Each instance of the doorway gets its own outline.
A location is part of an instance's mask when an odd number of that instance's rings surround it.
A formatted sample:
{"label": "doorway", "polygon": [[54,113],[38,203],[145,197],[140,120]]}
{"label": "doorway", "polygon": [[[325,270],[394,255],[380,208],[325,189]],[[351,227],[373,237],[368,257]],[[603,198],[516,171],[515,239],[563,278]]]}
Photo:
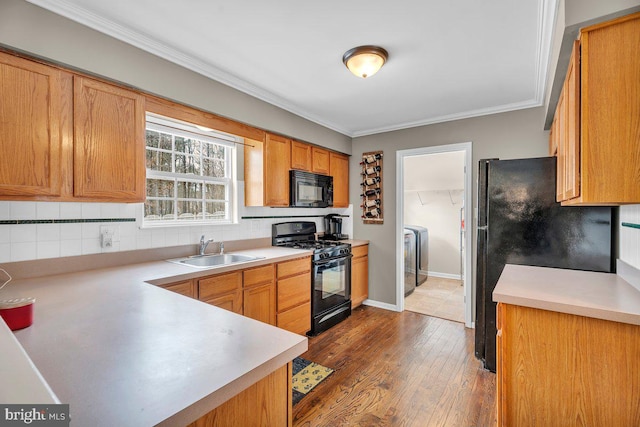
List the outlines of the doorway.
{"label": "doorway", "polygon": [[[467,327],[472,327],[471,265],[472,261],[471,238],[472,205],[471,192],[472,184],[471,175],[472,143],[464,143],[397,151],[396,159],[397,181],[396,232],[396,280],[397,310],[402,311],[408,306],[414,311],[461,322]],[[405,304],[405,294],[410,294],[409,298]]]}

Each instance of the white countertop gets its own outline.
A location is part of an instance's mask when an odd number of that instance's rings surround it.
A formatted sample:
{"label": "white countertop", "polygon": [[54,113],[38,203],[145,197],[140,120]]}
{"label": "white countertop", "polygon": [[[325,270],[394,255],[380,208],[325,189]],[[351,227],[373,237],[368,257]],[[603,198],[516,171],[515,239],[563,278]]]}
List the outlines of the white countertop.
{"label": "white countertop", "polygon": [[516,265],[506,265],[493,292],[493,301],[499,302],[619,322],[640,325],[640,291],[616,274]]}
{"label": "white countertop", "polygon": [[[31,279],[16,280],[3,290],[3,297],[35,296],[33,326],[15,332],[15,336],[60,401],[70,404],[71,426],[116,426],[187,425],[307,350],[307,338],[171,292],[145,282],[151,280],[159,284],[286,260],[308,255],[309,251],[270,247],[236,253],[266,257],[260,260],[209,269],[200,269],[161,261]],[[4,394],[8,386],[3,380],[0,388]],[[1,337],[0,347],[11,343]]]}

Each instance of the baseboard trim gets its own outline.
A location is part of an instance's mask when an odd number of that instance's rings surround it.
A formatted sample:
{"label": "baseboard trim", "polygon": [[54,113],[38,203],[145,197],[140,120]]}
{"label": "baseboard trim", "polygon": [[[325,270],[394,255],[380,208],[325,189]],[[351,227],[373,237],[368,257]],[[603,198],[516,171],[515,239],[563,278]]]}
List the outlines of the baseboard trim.
{"label": "baseboard trim", "polygon": [[370,306],[387,310],[392,311],[398,312],[400,311],[398,306],[396,305],[391,304],[378,301],[369,299],[367,299],[362,302],[363,306],[364,305]]}
{"label": "baseboard trim", "polygon": [[435,272],[429,271],[428,274],[430,276],[442,278],[445,278],[458,280],[462,280],[462,279],[461,275],[446,273]]}

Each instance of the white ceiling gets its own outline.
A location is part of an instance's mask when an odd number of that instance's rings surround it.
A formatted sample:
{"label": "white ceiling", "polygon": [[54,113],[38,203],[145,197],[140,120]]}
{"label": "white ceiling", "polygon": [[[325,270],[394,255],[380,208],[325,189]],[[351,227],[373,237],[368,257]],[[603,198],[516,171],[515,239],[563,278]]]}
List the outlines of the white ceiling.
{"label": "white ceiling", "polygon": [[437,153],[431,154],[411,156],[404,158],[404,192],[412,192],[454,190],[464,189],[464,181],[465,151],[459,151],[457,152]]}
{"label": "white ceiling", "polygon": [[[179,64],[325,126],[352,137],[432,123],[542,105],[551,35],[557,0],[395,0],[330,0],[311,2],[296,0],[27,0],[33,3]],[[378,74],[365,80],[353,76],[342,63],[342,53],[353,47],[365,44],[381,45],[389,52],[389,61]]]}

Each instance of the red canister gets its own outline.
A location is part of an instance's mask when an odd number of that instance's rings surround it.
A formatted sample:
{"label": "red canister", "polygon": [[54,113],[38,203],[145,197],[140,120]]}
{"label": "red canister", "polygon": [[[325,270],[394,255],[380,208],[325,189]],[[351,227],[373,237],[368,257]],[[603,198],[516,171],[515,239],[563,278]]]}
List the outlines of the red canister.
{"label": "red canister", "polygon": [[35,301],[35,298],[28,297],[24,298],[10,299],[4,300],[0,300],[0,315],[4,320],[9,328],[13,331],[25,328],[31,325],[33,321],[33,305]]}

